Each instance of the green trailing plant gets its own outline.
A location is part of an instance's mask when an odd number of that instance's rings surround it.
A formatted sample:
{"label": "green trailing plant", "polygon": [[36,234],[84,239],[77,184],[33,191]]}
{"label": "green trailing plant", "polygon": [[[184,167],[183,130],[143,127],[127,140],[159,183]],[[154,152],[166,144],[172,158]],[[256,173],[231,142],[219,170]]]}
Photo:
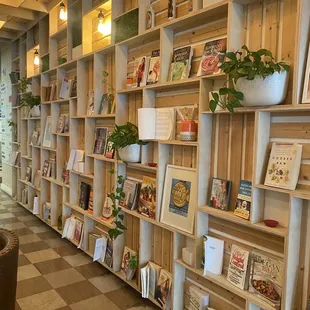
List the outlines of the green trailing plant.
{"label": "green trailing plant", "polygon": [[112,104],[114,100],[115,95],[114,97],[115,90],[113,86],[108,82],[108,78],[109,74],[107,71],[103,71],[103,78],[102,83],[106,85],[107,85],[108,89],[108,101]]}
{"label": "green trailing plant", "polygon": [[227,110],[232,113],[234,112],[234,108],[241,107],[244,96],[242,92],[236,90],[234,86],[239,78],[245,78],[248,80],[253,80],[257,75],[264,79],[276,72],[280,73],[282,70],[289,71],[290,67],[286,62],[275,62],[272,52],[266,49],[260,49],[257,51],[250,51],[246,45],[243,45],[241,49],[235,52],[228,52],[225,54],[226,60],[221,64],[220,69],[229,76],[223,87],[219,89],[219,93],[212,92],[213,99],[209,102],[211,111],[214,112],[218,104],[222,108]]}
{"label": "green trailing plant", "polygon": [[136,255],[134,255],[130,257],[128,261],[129,265],[129,266],[132,270],[136,270],[138,265],[138,256]]}
{"label": "green trailing plant", "polygon": [[22,77],[19,81],[19,86],[18,86],[20,94],[21,93],[25,93],[27,90],[28,85],[31,85],[31,79],[23,77],[23,79]]}
{"label": "green trailing plant", "polygon": [[113,144],[116,150],[120,149],[133,144],[146,145],[148,142],[143,141],[139,140],[139,136],[138,127],[135,125],[129,122],[127,122],[127,124],[119,126],[120,125],[115,125],[115,129],[114,130],[111,134],[109,138],[109,139]]}
{"label": "green trailing plant", "polygon": [[[108,232],[109,233],[109,237],[113,240],[117,239],[118,236],[124,233],[124,232],[127,228],[123,225],[124,216],[121,212],[122,208],[118,206],[118,202],[123,199],[125,198],[125,194],[123,190],[123,183],[124,179],[122,175],[118,175],[117,178],[117,183],[115,191],[108,194],[108,196],[112,201],[112,216],[114,217],[114,221],[115,227],[110,229]],[[108,172],[113,175],[115,174],[115,171],[112,169]]]}
{"label": "green trailing plant", "polygon": [[35,96],[31,93],[25,93],[22,97],[20,101],[19,109],[20,108],[27,107],[31,109],[36,106],[41,104],[41,97],[39,96]]}

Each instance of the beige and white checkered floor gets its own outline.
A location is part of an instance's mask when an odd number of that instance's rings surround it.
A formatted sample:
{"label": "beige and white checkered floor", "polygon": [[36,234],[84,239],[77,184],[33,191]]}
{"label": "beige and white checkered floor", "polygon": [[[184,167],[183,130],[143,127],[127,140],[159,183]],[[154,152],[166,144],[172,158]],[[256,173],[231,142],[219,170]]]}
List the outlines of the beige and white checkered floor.
{"label": "beige and white checkered floor", "polygon": [[89,310],[123,310],[127,309],[136,310],[145,310],[158,309],[147,300],[143,299],[137,292],[107,270],[97,263],[93,263],[90,257],[78,249],[68,241],[61,239],[60,235],[42,222],[35,216],[16,203],[8,196],[0,191],[0,227],[12,230],[19,236],[20,244],[16,310]]}

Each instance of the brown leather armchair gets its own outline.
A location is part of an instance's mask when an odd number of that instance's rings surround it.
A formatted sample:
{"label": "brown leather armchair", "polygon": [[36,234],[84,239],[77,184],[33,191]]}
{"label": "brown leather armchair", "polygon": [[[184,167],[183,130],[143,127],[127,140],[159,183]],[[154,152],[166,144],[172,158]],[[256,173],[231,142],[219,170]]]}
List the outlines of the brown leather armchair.
{"label": "brown leather armchair", "polygon": [[14,233],[5,229],[0,229],[0,309],[7,310],[14,310],[15,308],[16,291],[17,281],[18,255],[19,247],[19,241],[17,235]]}

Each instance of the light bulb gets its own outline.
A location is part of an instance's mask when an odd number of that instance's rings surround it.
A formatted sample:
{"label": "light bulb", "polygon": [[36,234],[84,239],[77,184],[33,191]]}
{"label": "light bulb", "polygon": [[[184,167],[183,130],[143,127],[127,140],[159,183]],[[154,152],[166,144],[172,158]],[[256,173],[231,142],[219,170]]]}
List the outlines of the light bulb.
{"label": "light bulb", "polygon": [[65,5],[62,1],[60,4],[60,9],[59,18],[62,20],[66,20],[67,18],[67,14],[65,10]]}
{"label": "light bulb", "polygon": [[100,13],[98,15],[98,20],[99,18],[97,30],[105,36],[110,35],[111,33],[111,23],[109,21],[105,22],[104,21],[104,16],[101,10],[100,9]]}
{"label": "light bulb", "polygon": [[35,65],[39,65],[40,62],[39,55],[38,51],[36,50],[34,54],[34,63]]}

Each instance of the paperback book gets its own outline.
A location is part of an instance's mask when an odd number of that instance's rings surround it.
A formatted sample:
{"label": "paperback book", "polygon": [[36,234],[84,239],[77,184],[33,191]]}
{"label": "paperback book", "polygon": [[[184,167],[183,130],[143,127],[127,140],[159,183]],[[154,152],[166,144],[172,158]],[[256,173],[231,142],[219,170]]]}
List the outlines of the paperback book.
{"label": "paperback book", "polygon": [[252,183],[249,181],[241,180],[240,182],[239,191],[234,212],[235,215],[248,220],[250,218],[251,202],[251,197]]}
{"label": "paperback book", "polygon": [[108,240],[105,256],[104,261],[107,266],[111,268],[113,267],[113,240],[109,238]]}
{"label": "paperback book", "polygon": [[160,51],[158,48],[157,50],[153,50],[151,55],[148,73],[147,81],[147,85],[154,84],[155,84],[159,81],[160,71]]}
{"label": "paperback book", "polygon": [[89,195],[88,209],[88,213],[91,214],[93,214],[93,197],[94,199],[93,195],[94,197],[93,187],[91,187]]}
{"label": "paperback book", "polygon": [[157,283],[155,291],[155,299],[163,308],[164,309],[169,308],[170,302],[171,293],[172,281],[172,274],[167,271],[163,269],[161,269]]}
{"label": "paperback book", "polygon": [[65,120],[65,114],[60,114],[57,125],[56,132],[57,133],[62,133],[64,132]]}
{"label": "paperback book", "polygon": [[154,298],[155,296],[156,287],[158,282],[160,272],[162,268],[162,267],[158,265],[153,262],[149,261],[147,265],[144,267],[140,269],[141,273],[141,278],[142,296],[143,298],[147,298],[151,297]]}
{"label": "paperback book", "polygon": [[76,218],[74,234],[73,241],[79,244],[81,240],[82,232],[83,231],[84,221],[80,220],[82,219]]}
{"label": "paperback book", "polygon": [[31,182],[31,179],[32,169],[29,165],[26,169],[26,178],[25,178],[27,182]]}
{"label": "paperback book", "polygon": [[208,294],[202,290],[195,286],[191,285],[189,288],[189,310],[197,310],[206,309],[206,308],[209,304],[209,294]]}
{"label": "paperback book", "polygon": [[136,257],[137,257],[137,253],[126,246],[125,246],[124,250],[123,255],[121,266],[121,270],[124,274],[126,276],[126,280],[132,280],[135,274],[137,268],[131,268],[130,261]]}
{"label": "paperback book", "polygon": [[106,146],[108,130],[108,128],[104,127],[97,127],[95,133],[95,139],[94,143],[93,154],[102,155],[104,155]]}
{"label": "paperback book", "polygon": [[[61,83],[61,87],[59,95],[59,98],[64,99],[65,99],[69,98],[70,92],[70,80],[66,78],[63,78]],[[72,81],[71,82],[72,84]]]}
{"label": "paperback book", "polygon": [[[114,145],[114,143],[108,139],[110,138],[108,137],[106,144],[105,154],[104,154],[106,158],[113,159],[114,157],[115,150]],[[110,137],[112,133],[110,131],[109,135]]]}
{"label": "paperback book", "polygon": [[217,74],[221,73],[220,66],[223,62],[225,60],[225,56],[227,45],[227,39],[218,39],[206,43],[204,47],[203,56],[202,54],[200,65],[197,74],[197,76],[201,76],[208,75]]}
{"label": "paperback book", "polygon": [[221,275],[222,273],[223,266],[224,252],[224,241],[210,236],[206,236],[206,240],[207,239],[204,243],[205,251],[205,253],[204,275],[207,275],[208,271],[216,275]]}
{"label": "paperback book", "polygon": [[193,48],[190,46],[189,46],[177,49],[173,52],[172,59],[170,67],[170,75],[169,81],[176,81],[185,79],[189,77],[189,75],[191,67],[191,63],[193,52]]}
{"label": "paperback book", "polygon": [[134,83],[132,83],[132,88],[146,86],[147,79],[148,75],[148,73],[150,58],[145,56],[140,57],[136,58],[134,65],[135,68],[134,73]]}
{"label": "paperback book", "polygon": [[138,212],[143,215],[150,218],[155,219],[156,207],[156,180],[157,179],[145,176],[144,175],[140,191],[139,197],[138,208]]}
{"label": "paperback book", "polygon": [[88,183],[82,182],[81,181],[80,185],[79,206],[84,210],[87,210],[88,208],[90,193],[91,186]]}
{"label": "paperback book", "polygon": [[43,139],[42,146],[50,148],[52,146],[52,142],[51,123],[51,116],[48,116],[46,119],[45,129]]}
{"label": "paperback book", "polygon": [[231,188],[232,182],[227,180],[216,178],[213,177],[211,187],[211,192],[209,204],[212,207],[223,210],[228,210],[230,197]]}
{"label": "paperback book", "polygon": [[133,210],[137,208],[138,199],[139,191],[139,182],[136,181],[131,179],[126,179],[124,182],[123,189],[123,193],[124,191],[125,195],[124,199],[120,201],[120,204],[121,206],[127,208],[125,209]]}

